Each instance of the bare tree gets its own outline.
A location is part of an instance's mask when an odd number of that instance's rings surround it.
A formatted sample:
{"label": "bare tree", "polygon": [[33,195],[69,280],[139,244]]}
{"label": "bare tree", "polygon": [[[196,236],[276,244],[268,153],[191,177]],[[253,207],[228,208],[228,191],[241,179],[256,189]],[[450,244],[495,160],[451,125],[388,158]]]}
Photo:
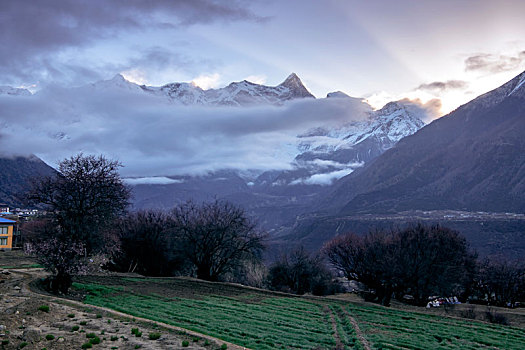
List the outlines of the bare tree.
{"label": "bare tree", "polygon": [[514,307],[516,303],[525,301],[525,265],[521,262],[512,262],[504,260],[496,260],[486,259],[480,266],[479,272],[476,281],[476,289],[481,298],[486,300],[489,305],[506,306]]}
{"label": "bare tree", "polygon": [[34,183],[28,196],[31,201],[45,205],[47,209],[53,213],[53,217],[58,229],[56,234],[67,236],[84,244],[88,253],[105,249],[106,245],[101,233],[115,218],[124,212],[127,206],[130,193],[129,189],[124,185],[118,172],[121,166],[119,162],[109,160],[102,156],[97,156],[79,154],[59,162],[59,171],[56,176],[46,177],[38,180]]}
{"label": "bare tree", "polygon": [[320,255],[313,255],[308,253],[302,246],[287,253],[283,254],[278,261],[274,262],[270,267],[268,277],[269,284],[272,289],[287,292],[302,294],[310,292],[316,295],[321,295],[332,294],[338,291],[339,286],[332,281],[333,277],[326,267]]}
{"label": "bare tree", "polygon": [[364,247],[362,238],[352,233],[338,236],[325,244],[322,249],[323,254],[327,257],[328,261],[337,269],[343,272],[344,276],[351,280],[358,280],[360,273],[363,269],[362,266],[364,263]]}
{"label": "bare tree", "polygon": [[67,237],[57,238],[54,234],[56,227],[52,221],[43,219],[45,220],[34,221],[25,225],[24,229],[31,243],[26,246],[26,253],[34,255],[38,261],[44,268],[53,274],[45,280],[46,286],[48,289],[56,294],[61,293],[66,294],[72,283],[72,275],[84,271],[86,266],[86,259],[83,254],[85,247],[81,242],[72,240]]}
{"label": "bare tree", "polygon": [[216,201],[200,205],[190,202],[178,206],[172,211],[173,227],[180,242],[181,252],[183,256],[195,266],[197,278],[206,280],[217,281],[226,273],[230,272],[248,260],[259,259],[264,248],[263,241],[265,236],[256,229],[256,225],[247,218],[244,210],[228,202]]}
{"label": "bare tree", "polygon": [[35,254],[48,270],[54,274],[50,286],[52,291],[66,293],[71,284],[71,275],[79,271],[83,257],[87,255],[104,251],[108,252],[117,248],[117,242],[110,234],[111,225],[118,216],[123,213],[127,205],[130,192],[124,185],[118,172],[121,163],[108,160],[104,157],[86,156],[79,154],[59,163],[59,172],[55,176],[43,178],[34,182],[32,189],[28,195],[31,201],[45,205],[47,210],[51,211],[50,220],[40,225],[32,225],[38,232],[32,236],[31,253]]}
{"label": "bare tree", "polygon": [[115,254],[111,267],[119,271],[130,272],[136,272],[150,276],[171,276],[176,269],[180,270],[183,262],[178,253],[176,238],[171,233],[170,228],[173,226],[171,218],[164,212],[152,210],[148,210],[128,214],[117,221],[115,227],[120,243],[120,248],[117,254]]}
{"label": "bare tree", "polygon": [[455,295],[462,296],[474,277],[476,262],[476,255],[470,252],[465,238],[461,236],[458,232],[439,225],[427,226],[419,224],[409,227],[395,234],[394,242],[396,258],[394,278],[399,292],[405,294],[409,294],[413,296],[417,304],[424,305],[428,302],[428,297],[432,295],[450,296]]}
{"label": "bare tree", "polygon": [[448,295],[464,293],[468,290],[474,274],[476,262],[476,256],[468,251],[467,241],[456,232],[439,226],[426,226],[418,224],[399,231],[394,231],[387,233],[370,233],[362,238],[352,234],[335,238],[324,246],[323,251],[332,265],[344,273],[347,278],[359,281],[363,283],[375,292],[372,299],[384,305],[389,305],[391,296],[395,291],[398,296],[409,294],[413,296],[417,304],[421,305],[426,304],[430,295]]}
{"label": "bare tree", "polygon": [[351,280],[355,280],[361,282],[374,291],[374,294],[367,294],[367,298],[380,303],[385,306],[389,305],[394,286],[393,273],[394,252],[392,242],[392,235],[384,233],[377,232],[371,233],[364,237],[360,237],[353,234],[348,234],[343,236],[337,237],[333,240],[326,243],[322,250],[325,255],[333,266],[344,273],[345,277]]}

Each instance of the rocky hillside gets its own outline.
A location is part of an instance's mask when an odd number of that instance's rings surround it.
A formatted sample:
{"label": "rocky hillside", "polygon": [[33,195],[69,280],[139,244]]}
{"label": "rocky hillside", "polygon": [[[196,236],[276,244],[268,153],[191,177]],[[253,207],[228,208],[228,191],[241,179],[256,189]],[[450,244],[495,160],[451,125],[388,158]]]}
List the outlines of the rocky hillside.
{"label": "rocky hillside", "polygon": [[412,209],[450,209],[476,211],[525,212],[525,116],[525,72],[498,88],[485,94],[462,106],[448,115],[436,120],[413,135],[404,139],[369,165],[342,179],[326,198],[325,203],[342,214],[361,212],[396,212]]}

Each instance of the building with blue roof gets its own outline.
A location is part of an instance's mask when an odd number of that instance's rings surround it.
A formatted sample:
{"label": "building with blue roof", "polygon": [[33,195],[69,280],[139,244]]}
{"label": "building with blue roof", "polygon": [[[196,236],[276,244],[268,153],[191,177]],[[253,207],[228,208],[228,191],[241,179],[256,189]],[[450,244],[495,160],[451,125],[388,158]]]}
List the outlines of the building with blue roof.
{"label": "building with blue roof", "polygon": [[16,223],[16,221],[0,217],[0,250],[10,250],[12,249],[13,239],[13,232],[14,226]]}

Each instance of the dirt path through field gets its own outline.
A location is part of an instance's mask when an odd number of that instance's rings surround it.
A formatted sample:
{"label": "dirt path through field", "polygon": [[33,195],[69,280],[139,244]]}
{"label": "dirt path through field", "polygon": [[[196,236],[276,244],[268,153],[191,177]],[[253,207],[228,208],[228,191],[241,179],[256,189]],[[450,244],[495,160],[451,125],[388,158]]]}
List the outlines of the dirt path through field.
{"label": "dirt path through field", "polygon": [[[83,344],[89,342],[88,334],[93,334],[102,341],[92,347],[96,349],[190,349],[212,350],[220,348],[222,344],[226,344],[228,349],[240,350],[245,348],[202,334],[159,322],[155,322],[105,308],[92,306],[79,302],[39,293],[31,289],[29,282],[46,274],[40,269],[11,269],[4,272],[0,270],[0,342],[8,349],[18,348],[25,343],[24,349],[39,350],[43,348],[63,350],[80,349]],[[154,340],[149,338],[150,333],[160,333],[160,339]],[[139,328],[141,336],[132,335],[132,328]],[[49,307],[48,311],[38,310],[43,304]]]}
{"label": "dirt path through field", "polygon": [[371,350],[371,348],[368,342],[361,331],[357,322],[344,307],[343,309],[342,307],[343,311],[350,321],[355,331],[358,338],[365,349],[366,350]]}
{"label": "dirt path through field", "polygon": [[323,306],[323,311],[327,314],[329,314],[331,322],[333,333],[334,331],[334,336],[336,343],[336,345],[335,350],[344,350],[345,348],[344,344],[342,343],[340,335],[337,328],[337,323],[335,319],[334,315],[332,311],[328,306]]}

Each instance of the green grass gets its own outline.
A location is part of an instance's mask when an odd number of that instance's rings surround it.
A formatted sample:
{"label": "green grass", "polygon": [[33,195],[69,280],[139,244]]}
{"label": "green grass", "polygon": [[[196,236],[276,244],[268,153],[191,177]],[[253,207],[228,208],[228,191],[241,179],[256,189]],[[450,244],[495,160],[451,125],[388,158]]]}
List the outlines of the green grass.
{"label": "green grass", "polygon": [[0,269],[19,269],[36,268],[43,268],[43,266],[39,264],[26,264],[28,265],[10,266],[6,266],[0,267]]}
{"label": "green grass", "polygon": [[158,340],[161,336],[161,334],[157,332],[152,332],[154,333],[149,333],[148,337],[149,337],[150,340]]}
{"label": "green grass", "polygon": [[494,325],[468,320],[446,318],[428,314],[403,311],[371,305],[357,305],[334,300],[306,298],[279,295],[224,285],[186,280],[181,282],[174,279],[113,279],[105,285],[94,283],[75,283],[74,287],[88,292],[84,303],[109,308],[136,316],[170,324],[212,336],[236,344],[255,349],[311,349],[315,348],[332,349],[336,344],[331,318],[335,319],[337,336],[347,349],[364,349],[347,314],[355,318],[363,334],[374,349],[474,349],[479,348],[502,349],[525,349],[525,330],[506,326]]}
{"label": "green grass", "polygon": [[49,312],[50,309],[48,305],[42,305],[38,307],[38,310],[44,312]]}
{"label": "green grass", "polygon": [[363,306],[349,305],[345,307],[359,323],[361,329],[367,338],[376,348],[391,349],[477,349],[481,348],[500,349],[525,349],[525,330],[517,328],[496,325],[466,320],[447,318],[422,313],[408,312],[374,306]]}

